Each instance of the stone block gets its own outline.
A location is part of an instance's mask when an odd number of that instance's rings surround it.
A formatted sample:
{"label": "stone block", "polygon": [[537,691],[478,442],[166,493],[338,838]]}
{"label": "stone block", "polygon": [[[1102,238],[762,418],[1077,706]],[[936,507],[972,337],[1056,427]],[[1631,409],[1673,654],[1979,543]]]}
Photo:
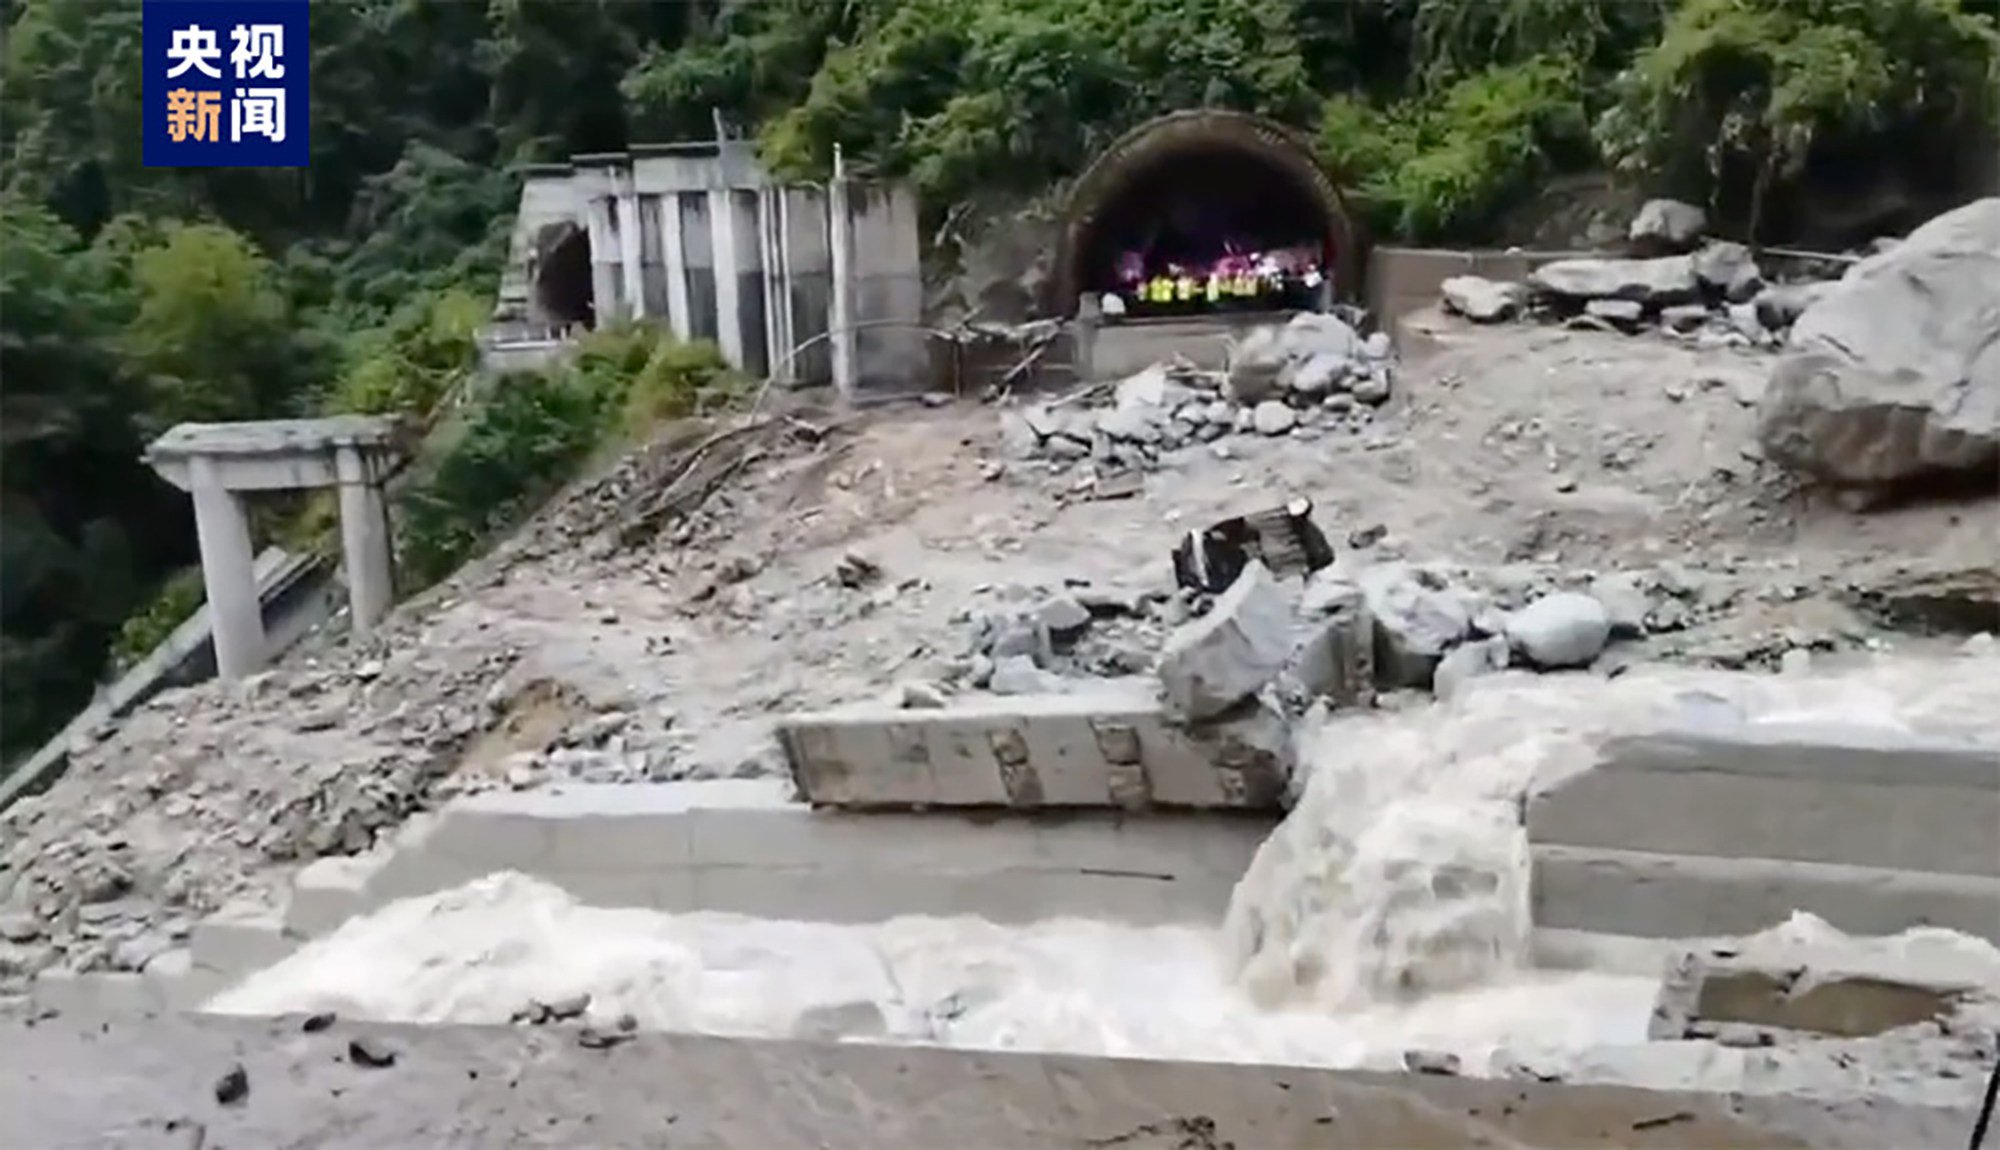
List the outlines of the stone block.
{"label": "stone block", "polygon": [[1292,653],[1293,610],[1290,601],[1261,562],[1252,561],[1205,615],[1182,625],[1169,637],[1160,655],[1158,671],[1169,712],[1178,718],[1196,722],[1221,715],[1258,691],[1283,670]]}
{"label": "stone block", "polygon": [[1536,927],[1633,936],[1699,938],[1752,934],[1781,923],[1795,911],[1811,912],[1848,934],[1887,935],[1920,926],[1940,926],[2000,942],[2000,880],[1972,876],[1754,858],[1723,858],[1540,844],[1532,846],[1532,907]]}

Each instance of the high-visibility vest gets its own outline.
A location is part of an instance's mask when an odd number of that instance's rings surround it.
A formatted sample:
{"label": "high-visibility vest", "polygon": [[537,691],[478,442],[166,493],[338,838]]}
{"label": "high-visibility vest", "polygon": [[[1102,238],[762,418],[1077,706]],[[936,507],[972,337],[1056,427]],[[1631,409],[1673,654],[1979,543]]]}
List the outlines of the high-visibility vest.
{"label": "high-visibility vest", "polygon": [[1206,301],[1211,304],[1216,303],[1222,295],[1222,281],[1219,276],[1211,275],[1207,280],[1205,286],[1205,293]]}
{"label": "high-visibility vest", "polygon": [[1178,299],[1183,302],[1189,301],[1193,298],[1194,290],[1194,283],[1189,277],[1180,277],[1175,285]]}

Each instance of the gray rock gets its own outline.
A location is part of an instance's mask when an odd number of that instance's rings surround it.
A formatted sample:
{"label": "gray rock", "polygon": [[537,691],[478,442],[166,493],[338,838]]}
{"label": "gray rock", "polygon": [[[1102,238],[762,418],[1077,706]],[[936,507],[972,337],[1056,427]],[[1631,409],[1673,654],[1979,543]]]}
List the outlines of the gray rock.
{"label": "gray rock", "polygon": [[1287,350],[1275,328],[1257,328],[1231,347],[1225,381],[1225,395],[1236,405],[1248,405],[1262,402],[1280,391],[1280,377],[1288,365]]}
{"label": "gray rock", "polygon": [[941,709],[947,705],[949,695],[937,684],[921,680],[909,680],[900,684],[897,689],[898,705],[904,709]]}
{"label": "gray rock", "polygon": [[1510,664],[1509,642],[1503,637],[1491,637],[1463,643],[1447,652],[1438,663],[1434,673],[1432,689],[1438,698],[1448,700],[1457,697],[1471,680],[1506,670]]}
{"label": "gray rock", "polygon": [[1684,255],[1644,259],[1578,258],[1551,262],[1533,271],[1526,282],[1533,291],[1573,302],[1601,299],[1622,299],[1657,306],[1693,301],[1699,292],[1690,257]]}
{"label": "gray rock", "polygon": [[1296,394],[1308,397],[1319,397],[1330,391],[1348,375],[1351,361],[1343,357],[1329,354],[1320,354],[1312,357],[1287,374],[1285,381],[1287,389]]}
{"label": "gray rock", "polygon": [[1528,290],[1519,283],[1496,281],[1473,275],[1447,277],[1441,285],[1440,290],[1446,309],[1475,322],[1488,323],[1510,320],[1519,315],[1527,300]]}
{"label": "gray rock", "polygon": [[1097,415],[1097,430],[1111,439],[1144,444],[1158,443],[1162,437],[1164,427],[1170,417],[1164,408],[1141,406],[1105,409]]}
{"label": "gray rock", "polygon": [[1205,615],[1181,625],[1168,637],[1157,666],[1167,706],[1180,718],[1197,721],[1221,715],[1259,690],[1283,669],[1291,653],[1292,607],[1263,564],[1253,561]]}
{"label": "gray rock", "polygon": [[1141,408],[1172,408],[1187,402],[1195,396],[1192,390],[1171,380],[1164,365],[1155,364],[1119,382],[1114,390],[1116,408],[1126,410]]}
{"label": "gray rock", "polygon": [[1989,480],[2000,464],[2000,197],[1988,197],[1941,215],[1911,233],[1902,245],[1861,262],[1802,314],[1791,331],[1791,351],[1775,366],[1758,411],[1758,436],[1768,458],[1783,467],[1819,480],[1844,485],[1886,485],[1935,476],[1984,474]]}
{"label": "gray rock", "polygon": [[1661,198],[1646,202],[1633,220],[1628,231],[1628,238],[1636,244],[1651,250],[1664,251],[1685,251],[1699,241],[1707,225],[1706,212],[1698,206],[1676,200]]}
{"label": "gray rock", "polygon": [[1303,312],[1291,318],[1281,331],[1280,342],[1289,359],[1295,362],[1303,362],[1319,356],[1329,356],[1351,361],[1361,355],[1361,339],[1353,326],[1337,315],[1313,312]]}
{"label": "gray rock", "polygon": [[1781,330],[1791,327],[1811,305],[1835,286],[1830,282],[1810,282],[1769,286],[1758,293],[1752,301],[1755,315],[1759,323],[1767,330]]}
{"label": "gray rock", "polygon": [[1754,298],[1763,287],[1762,275],[1750,250],[1744,245],[1728,241],[1713,241],[1692,254],[1691,261],[1696,280],[1705,288],[1731,303],[1744,303]]}
{"label": "gray rock", "polygon": [[1595,577],[1590,584],[1589,592],[1604,608],[1613,636],[1631,638],[1644,634],[1651,609],[1651,602],[1639,577],[1625,572]]}
{"label": "gray rock", "polygon": [[1090,625],[1092,613],[1088,607],[1076,598],[1068,595],[1058,595],[1045,600],[1036,610],[1036,616],[1042,626],[1046,628],[1054,640],[1060,642],[1073,639]]}
{"label": "gray rock", "polygon": [[1391,393],[1390,373],[1387,364],[1375,364],[1366,375],[1356,380],[1352,388],[1352,394],[1358,402],[1370,405],[1378,405],[1387,401]]}
{"label": "gray rock", "polygon": [[1611,622],[1604,606],[1591,596],[1574,592],[1558,592],[1537,600],[1508,618],[1506,636],[1513,649],[1537,667],[1555,669],[1585,666],[1601,654],[1610,637]]}
{"label": "gray rock", "polygon": [[1068,684],[1062,677],[1043,670],[1030,658],[1024,655],[1009,655],[995,659],[994,666],[987,683],[987,689],[998,695],[1028,695],[1061,693]]}
{"label": "gray rock", "polygon": [[1704,305],[1697,303],[1672,306],[1662,309],[1661,320],[1664,326],[1671,330],[1684,333],[1696,330],[1705,325],[1711,317],[1709,309]]}
{"label": "gray rock", "polygon": [[1363,340],[1362,351],[1365,358],[1378,361],[1390,358],[1393,348],[1391,338],[1386,332],[1378,331],[1370,334]]}
{"label": "gray rock", "polygon": [[0,913],[0,939],[10,943],[29,943],[42,936],[42,928],[38,920],[29,914],[16,912]]}
{"label": "gray rock", "polygon": [[1439,659],[1468,635],[1474,610],[1467,597],[1431,572],[1398,562],[1364,569],[1358,579],[1373,626],[1376,684],[1387,688],[1429,687]]}
{"label": "gray rock", "polygon": [[1731,303],[1727,310],[1727,316],[1732,329],[1755,343],[1761,344],[1767,341],[1771,334],[1769,330],[1759,319],[1758,310],[1754,303]]}
{"label": "gray rock", "polygon": [[1292,429],[1297,423],[1297,415],[1288,405],[1276,400],[1267,400],[1256,405],[1252,415],[1252,427],[1260,434],[1268,436],[1280,435]]}
{"label": "gray rock", "polygon": [[979,629],[982,635],[979,651],[997,660],[1012,656],[1026,656],[1039,665],[1048,663],[1053,658],[1053,640],[1047,627],[1039,618],[1021,615],[982,619]]}
{"label": "gray rock", "polygon": [[1638,330],[1644,323],[1644,305],[1638,301],[1625,299],[1592,299],[1585,304],[1585,314],[1603,321],[1620,330],[1630,332]]}
{"label": "gray rock", "polygon": [[1373,690],[1373,634],[1362,591],[1351,583],[1328,577],[1330,569],[1315,574],[1302,597],[1294,630],[1293,651],[1279,677],[1284,695],[1295,704],[1308,705],[1315,699],[1325,700],[1336,706],[1354,706],[1366,702]]}

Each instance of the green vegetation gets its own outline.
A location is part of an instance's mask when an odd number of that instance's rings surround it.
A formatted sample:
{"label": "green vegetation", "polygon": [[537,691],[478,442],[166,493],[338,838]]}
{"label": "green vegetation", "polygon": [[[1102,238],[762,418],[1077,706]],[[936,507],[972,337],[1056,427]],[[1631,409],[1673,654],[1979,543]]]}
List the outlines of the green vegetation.
{"label": "green vegetation", "polygon": [[[772,0],[317,0],[312,6],[312,165],[307,171],[147,170],[140,161],[139,7],[135,0],[17,0],[7,5],[0,123],[0,756],[31,746],[87,697],[114,655],[128,657],[191,610],[193,539],[185,500],[136,460],[147,438],[177,421],[392,411],[440,428],[431,454],[400,499],[405,566],[420,582],[438,577],[502,531],[610,439],[724,401],[738,388],[710,349],[676,347],[647,332],[603,333],[561,372],[477,382],[473,336],[490,306],[523,163],[713,132],[716,116],[752,130],[778,172],[823,179],[837,144],[855,169],[911,178],[933,218],[966,204],[1007,204],[1045,194],[1118,134],[1160,112],[1203,105],[1255,110],[1311,131],[1381,235],[1480,241],[1552,174],[1612,163],[1638,181],[1713,204],[1724,217],[1779,238],[1798,190],[1842,172],[1900,173],[1923,186],[1971,157],[1996,116],[1996,0]],[[332,507],[318,498],[267,508],[259,529],[296,547],[325,540]]]}

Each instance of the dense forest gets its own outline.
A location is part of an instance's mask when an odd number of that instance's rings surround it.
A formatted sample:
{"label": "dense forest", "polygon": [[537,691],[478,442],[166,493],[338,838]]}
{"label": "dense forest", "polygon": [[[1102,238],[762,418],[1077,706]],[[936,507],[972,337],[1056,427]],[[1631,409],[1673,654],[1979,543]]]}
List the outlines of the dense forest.
{"label": "dense forest", "polygon": [[[473,334],[488,313],[523,163],[712,133],[716,115],[757,137],[768,163],[784,174],[823,172],[836,142],[862,167],[911,179],[934,218],[957,206],[1017,203],[1048,192],[1116,134],[1154,114],[1195,105],[1255,110],[1311,130],[1382,236],[1478,240],[1553,173],[1594,168],[1708,204],[1760,236],[1783,238],[1787,204],[1815,182],[1860,170],[1948,184],[1990,149],[2000,86],[1998,0],[315,0],[311,8],[311,166],[300,170],[146,170],[141,162],[138,0],[0,0],[6,30],[0,120],[0,755],[17,756],[84,703],[112,665],[156,641],[199,600],[187,501],[137,462],[147,438],[180,420],[258,418],[349,411],[427,413],[471,371]],[[572,367],[491,390],[471,429],[403,503],[399,530],[413,579],[435,578],[496,531],[594,446],[677,412],[728,382],[712,354],[630,332],[600,334]],[[313,540],[325,509],[277,501],[257,526],[271,538]]]}

